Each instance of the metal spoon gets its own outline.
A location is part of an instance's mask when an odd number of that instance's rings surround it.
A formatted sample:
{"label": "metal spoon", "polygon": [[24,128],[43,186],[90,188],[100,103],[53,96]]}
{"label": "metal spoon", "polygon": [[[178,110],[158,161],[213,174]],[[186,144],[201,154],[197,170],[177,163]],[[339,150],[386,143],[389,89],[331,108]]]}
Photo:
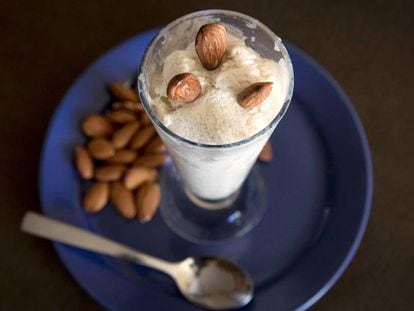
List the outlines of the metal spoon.
{"label": "metal spoon", "polygon": [[170,262],[141,253],[131,248],[76,227],[32,212],[27,212],[24,217],[21,226],[22,231],[41,237],[114,257],[126,259],[145,266],[164,272],[175,280],[177,286],[184,297],[194,304],[210,309],[219,310],[241,307],[249,303],[253,296],[253,283],[247,272],[233,262],[215,257],[189,257],[180,262]]}

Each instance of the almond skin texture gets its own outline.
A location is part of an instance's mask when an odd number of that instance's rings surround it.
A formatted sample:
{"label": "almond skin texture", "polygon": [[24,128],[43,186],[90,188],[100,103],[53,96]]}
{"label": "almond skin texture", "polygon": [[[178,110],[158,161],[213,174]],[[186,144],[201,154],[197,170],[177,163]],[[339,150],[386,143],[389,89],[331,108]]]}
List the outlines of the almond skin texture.
{"label": "almond skin texture", "polygon": [[145,153],[160,153],[165,151],[166,149],[164,144],[160,137],[156,137],[150,141],[145,148]]}
{"label": "almond skin texture", "polygon": [[153,126],[149,125],[140,130],[136,133],[132,139],[130,146],[131,148],[135,150],[140,148],[144,146],[151,139],[155,132],[155,128]]}
{"label": "almond skin texture", "polygon": [[173,77],[170,81],[167,87],[167,96],[170,101],[178,102],[183,103],[188,103],[192,102],[198,98],[201,93],[201,87],[200,83],[198,79],[194,74],[188,73],[182,73]]}
{"label": "almond skin texture", "polygon": [[126,101],[124,102],[116,102],[112,104],[112,109],[115,110],[123,109],[132,111],[133,112],[139,113],[143,111],[144,111],[142,106],[141,103],[137,102],[130,101]]}
{"label": "almond skin texture", "polygon": [[240,106],[246,109],[258,106],[269,96],[272,90],[273,82],[259,82],[253,84],[246,88],[238,95],[237,100]]}
{"label": "almond skin texture", "polygon": [[127,189],[119,182],[114,182],[111,187],[110,194],[111,200],[121,215],[129,219],[133,219],[136,215],[136,210],[133,196],[132,192]]}
{"label": "almond skin texture", "polygon": [[113,132],[113,128],[111,123],[110,123],[106,117],[99,115],[89,115],[82,123],[82,129],[85,135],[91,137],[105,137],[109,135]]}
{"label": "almond skin texture", "polygon": [[267,142],[263,148],[259,156],[259,160],[263,162],[270,162],[273,158],[273,154],[272,147],[270,142]]}
{"label": "almond skin texture", "polygon": [[214,70],[220,65],[227,48],[227,36],[226,29],[223,24],[216,23],[213,23],[204,25],[200,28],[195,41],[195,48],[198,56],[203,66],[208,70]]}
{"label": "almond skin texture", "polygon": [[152,168],[150,168],[139,166],[135,166],[128,170],[125,175],[123,182],[124,187],[127,189],[132,190],[137,188],[144,183],[150,181],[155,181],[158,175],[156,170]]}
{"label": "almond skin texture", "polygon": [[135,160],[137,156],[137,152],[133,150],[125,149],[121,149],[123,150],[117,150],[114,156],[111,157],[107,159],[106,160],[107,163],[116,164],[126,164],[131,163]]}
{"label": "almond skin texture", "polygon": [[151,120],[147,113],[145,112],[146,113],[142,113],[140,120],[140,122],[144,125],[152,125]]}
{"label": "almond skin texture", "polygon": [[105,182],[97,182],[92,185],[86,193],[84,197],[83,202],[84,209],[88,212],[94,213],[98,212],[103,209],[108,202],[109,196],[109,184]]}
{"label": "almond skin texture", "polygon": [[75,148],[75,163],[78,171],[82,178],[87,180],[92,178],[94,169],[93,165],[93,161],[85,147],[81,145],[77,145]]}
{"label": "almond skin texture", "polygon": [[121,149],[125,147],[128,144],[135,133],[139,128],[140,125],[136,120],[125,125],[114,133],[112,137],[112,143],[116,150],[117,149]]}
{"label": "almond skin texture", "polygon": [[138,218],[141,223],[145,223],[151,220],[158,208],[160,202],[161,194],[160,186],[156,183],[147,182],[139,189],[136,195],[135,200],[138,211]]}
{"label": "almond skin texture", "polygon": [[109,92],[118,99],[122,101],[129,101],[138,102],[139,100],[138,94],[132,89],[120,83],[109,83],[108,88]]}
{"label": "almond skin texture", "polygon": [[136,117],[135,113],[125,109],[120,109],[118,110],[112,111],[107,114],[108,119],[112,122],[118,124],[123,124],[128,123],[134,121],[136,121]]}
{"label": "almond skin texture", "polygon": [[96,138],[89,141],[88,145],[88,149],[91,156],[95,159],[100,160],[104,160],[111,157],[115,154],[115,149],[111,143],[111,142],[104,138]]}
{"label": "almond skin texture", "polygon": [[108,181],[116,181],[120,180],[122,176],[126,169],[125,166],[121,165],[107,165],[109,166],[104,166],[100,167],[95,170],[95,176],[94,176],[97,181],[107,182]]}
{"label": "almond skin texture", "polygon": [[140,166],[151,167],[153,168],[161,166],[165,163],[166,159],[166,156],[160,153],[161,154],[145,154],[141,156],[134,162],[134,166]]}

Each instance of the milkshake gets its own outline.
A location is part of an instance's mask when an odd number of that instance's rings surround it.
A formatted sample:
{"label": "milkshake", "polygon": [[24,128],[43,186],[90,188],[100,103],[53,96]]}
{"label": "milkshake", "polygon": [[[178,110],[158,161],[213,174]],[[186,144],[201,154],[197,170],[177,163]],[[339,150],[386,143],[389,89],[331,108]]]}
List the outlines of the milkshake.
{"label": "milkshake", "polygon": [[286,110],[292,94],[293,84],[293,73],[289,57],[281,41],[262,24],[250,18],[246,21],[244,15],[232,12],[232,16],[228,16],[227,11],[218,11],[213,15],[206,11],[184,17],[172,23],[159,33],[148,49],[142,65],[138,81],[140,94],[145,108],[168,149],[189,197],[201,207],[210,208],[222,208],[231,203],[247,176],[262,149]]}

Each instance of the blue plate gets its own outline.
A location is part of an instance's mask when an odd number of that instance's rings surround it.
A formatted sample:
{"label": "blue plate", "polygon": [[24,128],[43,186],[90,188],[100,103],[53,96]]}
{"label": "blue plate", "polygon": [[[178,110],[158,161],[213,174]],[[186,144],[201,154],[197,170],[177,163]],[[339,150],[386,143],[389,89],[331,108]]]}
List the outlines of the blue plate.
{"label": "blue plate", "polygon": [[[200,246],[184,240],[171,232],[158,214],[150,224],[142,225],[135,221],[128,221],[119,216],[113,208],[108,207],[96,216],[84,213],[80,204],[83,186],[72,164],[73,149],[76,144],[85,140],[79,129],[80,120],[90,113],[101,111],[109,99],[105,87],[108,82],[129,80],[134,77],[145,48],[157,31],[153,30],[137,36],[111,50],[85,71],[67,92],[52,120],[44,146],[40,172],[40,193],[44,214],[93,231],[153,255],[170,260],[180,260],[189,255],[204,254],[216,254],[235,260],[248,269],[256,283],[255,299],[243,310],[303,310],[308,308],[324,295],[339,278],[352,259],[362,238],[369,217],[372,194],[372,172],[370,154],[363,128],[349,100],[330,75],[296,47],[287,45],[295,70],[295,89],[291,106],[272,137],[275,155],[274,162],[259,167],[265,179],[269,204],[264,218],[259,225],[243,238],[213,246]],[[69,271],[84,289],[103,306],[115,310],[198,310],[180,296],[170,279],[160,273],[142,268],[130,263],[55,243],[56,250]]]}

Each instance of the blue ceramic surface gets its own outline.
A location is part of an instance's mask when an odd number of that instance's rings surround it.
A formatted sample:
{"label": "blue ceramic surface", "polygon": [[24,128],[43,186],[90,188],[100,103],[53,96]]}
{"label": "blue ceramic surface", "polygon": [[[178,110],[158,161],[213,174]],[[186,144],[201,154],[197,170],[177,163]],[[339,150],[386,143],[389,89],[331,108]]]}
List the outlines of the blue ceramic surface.
{"label": "blue ceramic surface", "polygon": [[[256,294],[252,303],[242,310],[303,310],[308,308],[324,295],[339,278],[350,262],[360,243],[369,217],[372,194],[372,172],[370,154],[363,128],[349,100],[329,74],[298,49],[287,44],[295,72],[295,89],[291,106],[271,138],[274,149],[274,162],[259,167],[266,184],[268,207],[260,224],[243,238],[213,246],[197,245],[182,239],[170,231],[158,214],[150,224],[142,225],[135,221],[128,221],[119,216],[114,209],[108,207],[97,215],[85,215],[80,204],[84,186],[73,167],[72,161],[73,149],[76,144],[85,140],[79,129],[80,120],[88,114],[103,110],[109,98],[105,88],[108,82],[130,80],[134,77],[145,48],[155,34],[155,30],[139,35],[111,50],[86,70],[67,92],[52,120],[44,146],[40,171],[40,194],[44,214],[85,228],[153,255],[170,260],[179,260],[191,255],[204,254],[224,256],[240,263],[251,273],[256,284]],[[55,247],[61,259],[76,280],[99,304],[113,310],[198,310],[183,299],[167,277],[129,263],[55,243]]]}

